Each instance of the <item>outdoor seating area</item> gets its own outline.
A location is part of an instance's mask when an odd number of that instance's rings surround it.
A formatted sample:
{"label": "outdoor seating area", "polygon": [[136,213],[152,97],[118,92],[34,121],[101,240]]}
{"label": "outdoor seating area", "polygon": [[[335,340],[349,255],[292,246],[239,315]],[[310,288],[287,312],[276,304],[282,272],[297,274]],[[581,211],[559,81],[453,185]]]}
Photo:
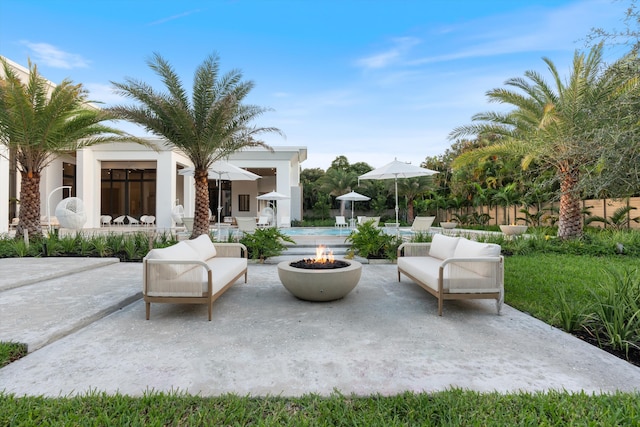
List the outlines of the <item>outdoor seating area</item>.
{"label": "outdoor seating area", "polygon": [[[216,302],[211,323],[205,320],[206,304],[154,304],[150,321],[145,318],[145,302],[140,296],[143,272],[141,263],[121,263],[113,259],[27,258],[0,260],[22,272],[18,284],[14,278],[0,278],[0,300],[12,300],[1,308],[9,322],[0,322],[0,336],[29,344],[29,356],[0,370],[0,382],[8,393],[53,396],[81,394],[92,390],[141,396],[150,389],[169,393],[176,390],[208,396],[232,393],[245,396],[320,394],[329,395],[338,390],[345,394],[395,393],[443,390],[456,387],[485,392],[568,390],[587,393],[637,389],[640,379],[638,368],[505,304],[503,316],[496,316],[493,302],[482,300],[449,301],[446,317],[437,316],[437,300],[407,279],[397,283],[395,264],[364,264],[358,290],[332,303],[312,303],[296,299],[279,282],[276,265],[248,264],[248,283],[230,286]],[[599,369],[575,369],[579,365]]]}

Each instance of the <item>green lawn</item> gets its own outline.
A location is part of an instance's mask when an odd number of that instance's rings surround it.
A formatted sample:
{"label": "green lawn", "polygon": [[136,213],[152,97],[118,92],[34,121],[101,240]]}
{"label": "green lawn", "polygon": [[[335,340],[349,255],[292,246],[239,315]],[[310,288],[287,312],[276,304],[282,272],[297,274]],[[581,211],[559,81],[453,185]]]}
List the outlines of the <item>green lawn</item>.
{"label": "green lawn", "polygon": [[577,303],[587,304],[592,300],[590,291],[597,289],[599,285],[610,280],[607,270],[623,271],[627,269],[637,269],[640,265],[639,259],[632,257],[623,257],[611,256],[603,257],[583,255],[536,253],[523,256],[510,256],[505,258],[505,302],[521,311],[525,312],[550,324],[558,325],[555,321],[558,309],[557,290],[564,290],[570,298]]}

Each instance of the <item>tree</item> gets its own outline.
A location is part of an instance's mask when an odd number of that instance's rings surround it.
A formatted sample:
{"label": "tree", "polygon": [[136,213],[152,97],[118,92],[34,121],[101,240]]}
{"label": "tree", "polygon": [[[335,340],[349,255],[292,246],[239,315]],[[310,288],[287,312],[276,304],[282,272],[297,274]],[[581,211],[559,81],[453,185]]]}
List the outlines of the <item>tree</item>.
{"label": "tree", "polygon": [[630,123],[626,120],[620,121],[617,115],[619,103],[626,102],[638,93],[638,76],[615,72],[621,65],[635,59],[635,54],[628,54],[609,67],[605,67],[602,56],[602,45],[597,45],[587,55],[576,51],[570,76],[566,81],[560,76],[554,63],[549,58],[544,58],[552,78],[551,85],[536,71],[527,71],[524,78],[507,79],[506,86],[517,89],[501,88],[490,90],[487,94],[489,101],[513,105],[514,109],[505,113],[493,112],[476,114],[472,119],[480,123],[456,128],[450,135],[451,139],[466,135],[490,135],[498,138],[496,143],[463,154],[454,161],[454,166],[469,164],[492,155],[516,156],[521,159],[521,165],[524,170],[535,160],[544,168],[550,168],[555,172],[554,176],[560,183],[560,207],[558,237],[565,239],[580,237],[583,231],[580,188],[582,174],[597,167],[603,155],[614,142],[609,138]]}
{"label": "tree", "polygon": [[302,170],[300,176],[300,182],[303,188],[303,209],[311,210],[319,200],[318,190],[320,179],[324,176],[325,172],[322,168],[308,168]]}
{"label": "tree", "polygon": [[254,86],[253,81],[244,81],[242,73],[237,69],[221,75],[218,54],[209,55],[196,69],[190,100],[179,77],[169,63],[156,52],[147,64],[162,80],[167,92],[156,91],[149,84],[129,78],[123,83],[112,82],[119,94],[137,101],[139,106],[120,105],[109,109],[121,118],[142,126],[149,131],[166,139],[166,145],[179,148],[193,163],[195,184],[195,211],[192,238],[209,232],[209,211],[208,170],[213,162],[226,158],[233,153],[249,147],[261,146],[270,149],[268,145],[256,139],[257,135],[270,132],[282,133],[279,129],[272,127],[256,127],[250,123],[269,109],[242,103]]}
{"label": "tree", "polygon": [[131,141],[144,142],[119,130],[107,126],[102,123],[114,119],[113,114],[90,105],[87,92],[81,84],[75,84],[70,80],[66,79],[54,86],[39,74],[36,65],[29,62],[29,74],[27,83],[22,81],[12,67],[4,59],[0,59],[5,76],[0,80],[0,140],[15,156],[18,169],[21,177],[19,221],[16,230],[16,237],[20,238],[27,232],[30,239],[42,236],[40,221],[40,182],[42,171],[54,160],[62,154],[72,153],[79,149],[101,143]]}
{"label": "tree", "polygon": [[593,28],[587,38],[587,43],[602,42],[608,42],[616,46],[623,45],[630,45],[633,50],[637,52],[640,48],[640,12],[636,0],[630,0],[623,19],[624,29],[615,28],[610,30],[599,27]]}
{"label": "tree", "polygon": [[[345,169],[330,167],[321,179],[320,190],[325,192],[332,196],[336,197],[349,192],[354,188],[357,182],[357,176],[356,174]],[[341,201],[340,208],[340,214],[344,217],[344,201]]]}
{"label": "tree", "polygon": [[411,224],[414,219],[414,200],[418,197],[426,194],[433,189],[433,180],[429,177],[418,177],[416,178],[407,178],[398,180],[398,193],[406,198],[407,204],[407,222]]}

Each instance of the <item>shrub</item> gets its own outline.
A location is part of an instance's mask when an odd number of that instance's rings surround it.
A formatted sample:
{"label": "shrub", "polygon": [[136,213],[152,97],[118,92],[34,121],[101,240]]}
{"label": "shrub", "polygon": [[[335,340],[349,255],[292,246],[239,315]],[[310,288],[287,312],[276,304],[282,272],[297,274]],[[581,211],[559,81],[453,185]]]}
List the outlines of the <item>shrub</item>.
{"label": "shrub", "polygon": [[366,222],[361,224],[347,237],[346,241],[351,243],[351,249],[356,254],[364,258],[371,259],[396,259],[397,255],[397,249],[402,242],[401,238],[388,234],[381,228],[374,226],[372,222]]}
{"label": "shrub", "polygon": [[259,229],[252,233],[247,233],[240,239],[240,243],[244,244],[247,248],[248,252],[248,256],[252,259],[258,259],[262,261],[270,257],[281,255],[286,248],[283,242],[295,243],[295,241],[290,237],[284,234],[278,229],[270,226],[269,228]]}
{"label": "shrub", "polygon": [[601,284],[600,289],[591,292],[595,301],[594,306],[594,312],[591,319],[590,326],[598,340],[611,348],[624,351],[627,357],[631,346],[640,350],[640,281],[637,270],[626,270],[622,273],[612,270],[608,270],[609,281]]}

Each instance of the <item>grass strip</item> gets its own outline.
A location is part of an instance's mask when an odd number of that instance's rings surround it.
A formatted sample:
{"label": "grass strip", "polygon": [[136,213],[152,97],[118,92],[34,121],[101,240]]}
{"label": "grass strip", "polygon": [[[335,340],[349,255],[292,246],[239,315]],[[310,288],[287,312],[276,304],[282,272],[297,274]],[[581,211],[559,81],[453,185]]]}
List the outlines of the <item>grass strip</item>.
{"label": "grass strip", "polygon": [[465,425],[472,426],[513,425],[637,425],[640,421],[640,394],[627,393],[601,394],[554,392],[499,394],[452,389],[434,393],[406,393],[390,396],[345,396],[337,392],[327,397],[311,394],[296,398],[278,397],[256,397],[229,395],[214,397],[204,397],[175,393],[168,394],[151,392],[141,397],[95,393],[74,397],[47,398],[43,397],[18,397],[0,394],[0,426],[57,425],[106,426],[110,425],[151,426],[231,425],[272,426],[365,426]]}
{"label": "grass strip", "polygon": [[0,368],[26,355],[27,353],[27,348],[26,344],[11,342],[0,342]]}

